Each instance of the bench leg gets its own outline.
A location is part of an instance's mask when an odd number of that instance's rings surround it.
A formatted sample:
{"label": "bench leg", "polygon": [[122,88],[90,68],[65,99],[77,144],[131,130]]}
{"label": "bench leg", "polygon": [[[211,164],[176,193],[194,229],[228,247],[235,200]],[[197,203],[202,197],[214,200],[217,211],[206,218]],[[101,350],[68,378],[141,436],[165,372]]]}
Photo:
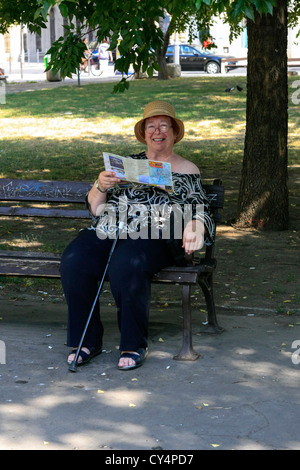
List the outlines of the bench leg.
{"label": "bench leg", "polygon": [[182,298],[183,320],[183,342],[181,351],[174,357],[175,360],[188,361],[194,361],[196,360],[201,356],[193,350],[192,341],[192,321],[190,299],[190,293],[191,287],[183,285],[182,290]]}
{"label": "bench leg", "polygon": [[208,316],[208,322],[205,328],[201,332],[212,334],[219,334],[225,331],[223,328],[218,325],[214,300],[213,289],[213,274],[208,274],[207,276],[199,278],[199,284],[202,289],[205,298]]}

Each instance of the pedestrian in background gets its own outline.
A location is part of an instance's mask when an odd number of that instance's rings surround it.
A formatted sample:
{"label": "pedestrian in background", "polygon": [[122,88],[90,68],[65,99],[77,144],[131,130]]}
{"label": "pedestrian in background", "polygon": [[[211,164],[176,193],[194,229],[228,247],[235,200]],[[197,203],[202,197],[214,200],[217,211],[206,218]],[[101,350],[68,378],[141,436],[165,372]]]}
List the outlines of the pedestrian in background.
{"label": "pedestrian in background", "polygon": [[109,49],[110,46],[107,40],[108,39],[103,39],[102,43],[99,46],[98,52],[99,64],[101,74],[107,75],[108,73],[108,68],[109,60],[113,61],[112,53]]}

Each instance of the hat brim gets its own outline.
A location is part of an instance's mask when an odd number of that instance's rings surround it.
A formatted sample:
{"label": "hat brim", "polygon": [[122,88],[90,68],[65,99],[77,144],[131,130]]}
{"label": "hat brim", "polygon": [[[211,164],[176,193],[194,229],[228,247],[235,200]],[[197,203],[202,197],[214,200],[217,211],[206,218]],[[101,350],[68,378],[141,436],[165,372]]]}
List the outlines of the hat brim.
{"label": "hat brim", "polygon": [[[157,113],[152,116],[149,116],[146,118],[144,118],[137,122],[134,128],[134,130],[136,137],[141,143],[146,144],[146,142],[144,132],[144,126],[143,126],[145,119],[152,117],[156,115],[161,115]],[[179,119],[170,116],[166,115],[176,122],[178,128],[178,132],[174,141],[174,144],[178,143],[184,136],[184,126],[183,122]],[[161,114],[164,115],[166,114]]]}

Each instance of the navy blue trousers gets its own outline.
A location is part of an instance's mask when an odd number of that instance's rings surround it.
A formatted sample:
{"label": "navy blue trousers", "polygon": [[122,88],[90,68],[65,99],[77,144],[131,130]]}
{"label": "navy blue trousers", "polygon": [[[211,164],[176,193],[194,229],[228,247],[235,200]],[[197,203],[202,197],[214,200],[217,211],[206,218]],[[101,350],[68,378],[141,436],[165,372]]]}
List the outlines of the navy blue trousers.
{"label": "navy blue trousers", "polygon": [[[116,303],[118,323],[120,334],[120,351],[129,350],[135,351],[139,348],[146,348],[148,343],[148,326],[151,290],[151,279],[154,273],[173,263],[163,240],[139,239],[135,240],[128,238],[118,241],[109,265],[108,274],[112,293]],[[60,268],[62,285],[68,306],[68,330],[67,345],[73,347],[78,345],[98,289],[98,284],[102,277],[113,241],[109,239],[100,240],[94,230],[85,229],[68,245],[63,254]],[[85,338],[83,346],[90,347],[101,347],[104,329],[100,316],[99,302],[98,302]]]}

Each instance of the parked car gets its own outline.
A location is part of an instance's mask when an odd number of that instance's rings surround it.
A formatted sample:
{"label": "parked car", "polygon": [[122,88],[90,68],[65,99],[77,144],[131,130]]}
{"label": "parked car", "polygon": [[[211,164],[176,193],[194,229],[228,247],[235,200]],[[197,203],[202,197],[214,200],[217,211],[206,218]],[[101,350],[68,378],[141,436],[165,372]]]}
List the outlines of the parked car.
{"label": "parked car", "polygon": [[[179,44],[179,58],[182,71],[204,71],[210,74],[220,73],[221,69],[221,63],[223,56],[219,56],[209,52],[210,51],[203,51],[199,48],[191,46],[187,44]],[[166,63],[173,63],[174,46],[170,45],[167,50],[166,57]]]}

